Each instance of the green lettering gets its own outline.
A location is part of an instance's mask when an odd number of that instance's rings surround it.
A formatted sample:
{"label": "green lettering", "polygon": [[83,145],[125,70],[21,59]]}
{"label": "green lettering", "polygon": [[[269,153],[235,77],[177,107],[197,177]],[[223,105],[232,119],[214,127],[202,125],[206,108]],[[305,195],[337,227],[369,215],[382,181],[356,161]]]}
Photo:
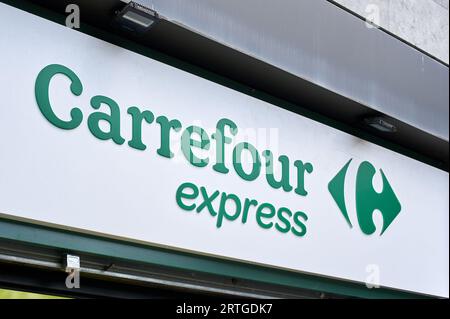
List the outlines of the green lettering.
{"label": "green lettering", "polygon": [[145,120],[149,125],[154,121],[154,117],[153,113],[147,110],[141,112],[138,107],[133,106],[133,107],[128,108],[127,113],[131,115],[132,119],[132,139],[127,143],[131,147],[140,150],[146,150],[146,145],[142,141],[142,121]]}
{"label": "green lettering", "polygon": [[212,201],[221,193],[218,191],[213,192],[211,195],[208,195],[206,188],[202,187],[200,189],[203,199],[203,200],[202,204],[198,206],[197,211],[197,213],[201,212],[205,207],[207,208],[209,212],[212,216],[216,216],[217,214],[214,209],[212,205]]}
{"label": "green lettering", "polygon": [[[268,218],[270,219],[274,217],[275,215],[275,207],[272,205],[268,203],[262,203],[258,208],[256,212],[256,219],[259,226],[265,229],[269,229],[273,226],[273,222],[265,223],[264,223],[262,219],[264,218]],[[265,208],[269,210],[269,212],[264,212]]]}
{"label": "green lettering", "polygon": [[[276,229],[282,233],[287,233],[291,229],[291,225],[289,220],[292,216],[292,213],[288,208],[282,207],[278,210],[277,214],[279,221],[284,225],[279,225],[281,224],[277,222],[275,226]],[[289,217],[289,219],[288,219],[282,214],[284,213],[286,213]]]}
{"label": "green lettering", "polygon": [[269,185],[274,188],[277,189],[282,187],[284,191],[288,192],[293,189],[289,182],[289,158],[284,155],[279,156],[279,160],[281,164],[282,172],[280,181],[276,181],[273,173],[274,169],[273,156],[272,152],[269,150],[267,150],[262,153],[266,160],[266,178]]}
{"label": "green lettering", "polygon": [[167,158],[171,158],[175,155],[170,151],[170,130],[172,129],[177,132],[181,130],[182,126],[180,120],[173,120],[169,121],[167,117],[163,116],[159,116],[156,120],[157,123],[160,124],[161,130],[161,143],[160,147],[157,151],[158,154]]}
{"label": "green lettering", "polygon": [[232,135],[235,136],[238,131],[236,124],[232,121],[228,119],[222,119],[217,122],[216,129],[216,133],[212,134],[212,138],[216,140],[216,164],[212,166],[215,171],[225,174],[229,172],[228,168],[225,165],[225,144],[230,144],[233,140],[230,138],[225,136],[225,126],[228,126]]}
{"label": "green lettering", "polygon": [[[183,184],[179,186],[176,192],[176,201],[179,207],[185,210],[190,211],[194,210],[196,206],[195,204],[189,205],[187,205],[183,203],[183,199],[187,199],[191,200],[197,198],[197,197],[199,193],[197,186],[191,183],[183,183]],[[190,189],[191,191],[190,193],[186,193],[184,189]]]}
{"label": "green lettering", "polygon": [[62,74],[69,78],[71,82],[70,89],[75,96],[81,95],[83,88],[81,81],[73,71],[63,65],[51,64],[40,71],[36,79],[35,86],[35,95],[36,101],[41,112],[48,121],[59,128],[69,130],[76,128],[81,124],[83,117],[82,111],[79,108],[73,107],[70,112],[71,119],[68,121],[64,121],[57,117],[53,110],[49,100],[49,87],[51,79],[57,74]]}
{"label": "green lettering", "polygon": [[[251,143],[243,142],[245,143],[240,143],[234,148],[233,153],[233,164],[236,171],[239,176],[245,180],[249,181],[253,181],[259,176],[261,169],[261,162],[260,157],[255,147]],[[242,153],[243,150],[248,150],[252,156],[252,170],[248,175],[244,170],[241,163]]]}
{"label": "green lettering", "polygon": [[[106,140],[111,139],[117,144],[121,145],[126,141],[121,137],[120,132],[120,109],[115,101],[105,96],[98,95],[91,98],[91,106],[95,109],[99,109],[102,104],[107,105],[110,109],[111,114],[107,114],[102,112],[94,112],[88,116],[88,125],[89,129],[93,135],[102,140]],[[104,121],[108,123],[110,128],[107,132],[102,131],[99,125],[99,121]]]}
{"label": "green lettering", "polygon": [[[241,209],[241,204],[240,200],[236,195],[232,194],[230,194],[222,193],[219,210],[217,217],[217,228],[219,228],[222,226],[223,218],[224,217],[228,220],[233,221],[237,219],[239,217]],[[226,210],[226,204],[228,200],[232,200],[234,203],[236,208],[233,214],[229,214]]]}
{"label": "green lettering", "polygon": [[[296,235],[297,236],[301,237],[305,235],[307,231],[306,227],[304,223],[305,222],[309,219],[308,218],[306,214],[300,211],[299,211],[294,214],[294,219],[293,217],[294,223],[301,229],[299,230],[295,229],[294,226],[291,229],[292,233]],[[303,221],[301,220],[300,219],[300,218],[304,220]]]}
{"label": "green lettering", "polygon": [[297,187],[294,192],[302,196],[306,196],[308,193],[305,188],[305,173],[309,173],[309,174],[313,172],[313,165],[310,163],[303,163],[302,161],[298,160],[294,162],[294,165],[297,169]]}
{"label": "green lettering", "polygon": [[246,198],[244,203],[242,219],[242,223],[245,224],[247,220],[249,208],[252,206],[255,206],[255,208],[258,204],[259,203],[255,200]]}
{"label": "green lettering", "polygon": [[[209,150],[210,146],[210,140],[207,133],[203,128],[196,126],[190,126],[186,128],[182,135],[181,142],[181,148],[184,155],[186,159],[188,159],[191,164],[198,167],[203,167],[207,165],[210,160],[207,158],[200,158],[195,155],[192,150],[193,146],[199,148],[203,150]],[[200,141],[192,139],[192,135],[195,133],[200,136]]]}

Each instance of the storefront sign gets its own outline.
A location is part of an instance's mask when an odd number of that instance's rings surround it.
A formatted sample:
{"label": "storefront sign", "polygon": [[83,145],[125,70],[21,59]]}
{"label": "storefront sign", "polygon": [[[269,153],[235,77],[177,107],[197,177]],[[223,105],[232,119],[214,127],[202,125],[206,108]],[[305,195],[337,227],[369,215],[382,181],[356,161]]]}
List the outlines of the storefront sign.
{"label": "storefront sign", "polygon": [[0,38],[6,45],[2,47],[0,127],[0,213],[7,218],[19,218],[100,235],[292,270],[359,282],[369,282],[375,268],[380,286],[433,295],[448,297],[448,201],[448,173],[280,108],[167,65],[2,4],[0,8]]}

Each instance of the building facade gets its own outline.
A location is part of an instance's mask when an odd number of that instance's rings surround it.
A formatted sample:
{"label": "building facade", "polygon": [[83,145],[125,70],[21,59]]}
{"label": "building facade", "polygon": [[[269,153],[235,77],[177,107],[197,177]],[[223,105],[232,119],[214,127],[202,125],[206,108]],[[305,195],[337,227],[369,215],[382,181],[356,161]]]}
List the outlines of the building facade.
{"label": "building facade", "polygon": [[3,70],[0,85],[4,102],[0,110],[0,218],[0,287],[74,297],[164,297],[211,296],[306,298],[360,297],[365,298],[448,298],[448,163],[449,103],[448,84],[448,1],[279,1],[254,0],[244,1],[150,0],[60,1],[2,1],[0,8]]}

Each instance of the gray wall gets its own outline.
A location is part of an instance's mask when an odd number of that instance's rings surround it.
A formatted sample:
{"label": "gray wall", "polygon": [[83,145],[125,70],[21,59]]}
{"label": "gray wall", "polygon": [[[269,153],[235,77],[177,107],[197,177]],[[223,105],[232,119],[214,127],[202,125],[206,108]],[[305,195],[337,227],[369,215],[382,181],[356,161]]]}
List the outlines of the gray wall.
{"label": "gray wall", "polygon": [[379,25],[400,37],[449,64],[449,0],[336,0],[334,1],[365,17],[371,16],[375,17],[373,9],[370,5],[377,5],[379,12]]}

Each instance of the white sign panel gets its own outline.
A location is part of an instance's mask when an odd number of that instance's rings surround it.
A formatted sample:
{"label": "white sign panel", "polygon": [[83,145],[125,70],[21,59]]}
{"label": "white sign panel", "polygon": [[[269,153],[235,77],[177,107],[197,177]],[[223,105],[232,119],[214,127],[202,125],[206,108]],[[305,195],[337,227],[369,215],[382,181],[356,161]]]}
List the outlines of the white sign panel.
{"label": "white sign panel", "polygon": [[427,294],[448,297],[449,262],[448,173],[439,170],[381,147],[172,67],[2,4],[0,8],[1,69],[0,80],[0,212],[3,217],[21,218],[129,240],[313,274]]}

